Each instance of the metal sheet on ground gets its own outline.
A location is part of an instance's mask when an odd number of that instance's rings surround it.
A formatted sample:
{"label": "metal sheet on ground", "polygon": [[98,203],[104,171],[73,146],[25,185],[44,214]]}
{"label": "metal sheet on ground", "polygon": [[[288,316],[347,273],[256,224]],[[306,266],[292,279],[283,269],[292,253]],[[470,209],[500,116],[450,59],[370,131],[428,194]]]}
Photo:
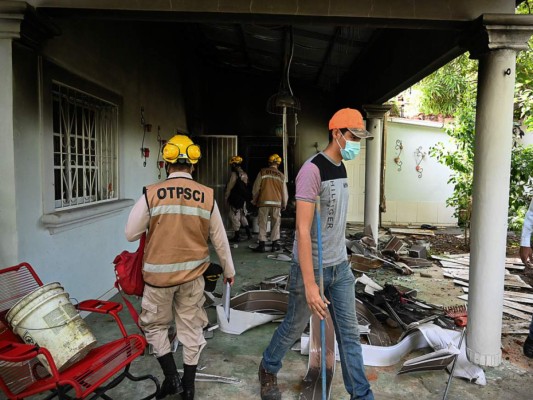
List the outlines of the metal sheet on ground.
{"label": "metal sheet on ground", "polygon": [[[307,373],[302,382],[302,388],[299,399],[302,400],[322,400],[321,356],[320,319],[313,314],[311,318],[309,360]],[[330,399],[331,385],[335,370],[335,333],[332,319],[328,310],[325,322],[326,330],[325,334],[326,338],[326,389],[327,399]]]}

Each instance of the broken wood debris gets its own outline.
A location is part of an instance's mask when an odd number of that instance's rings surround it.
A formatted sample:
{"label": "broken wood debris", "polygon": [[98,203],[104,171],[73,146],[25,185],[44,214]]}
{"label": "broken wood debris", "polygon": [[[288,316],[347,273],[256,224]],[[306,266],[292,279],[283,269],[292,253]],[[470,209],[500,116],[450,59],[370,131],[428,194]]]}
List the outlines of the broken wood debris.
{"label": "broken wood debris", "polygon": [[529,333],[529,329],[530,321],[525,321],[521,320],[519,321],[505,321],[502,325],[502,334],[527,334]]}
{"label": "broken wood debris", "polygon": [[[437,260],[442,267],[442,272],[444,277],[451,278],[454,284],[461,286],[465,293],[469,293],[469,279],[470,257],[469,253],[443,256],[436,255],[432,255],[432,259]],[[533,314],[533,307],[526,304],[533,304],[533,294],[521,293],[517,291],[505,290],[503,296],[503,309],[504,319],[507,315],[524,320],[531,320],[531,314]],[[504,265],[501,267],[505,269],[504,282],[504,287],[520,290],[533,289],[531,285],[527,284],[520,276],[510,273],[508,269],[519,270],[523,269],[523,265],[516,265],[520,261],[515,258],[507,258]],[[457,296],[460,300],[468,301],[468,295]],[[513,330],[502,330],[502,333],[511,333]]]}
{"label": "broken wood debris", "polygon": [[[521,277],[517,275],[509,274],[504,275],[504,286],[509,287],[522,288],[533,289],[530,285],[523,281]],[[452,278],[453,282],[464,286],[468,286],[469,277],[468,273],[463,273],[451,270],[452,271],[443,269],[443,274],[445,277]],[[459,280],[463,281],[465,282],[456,282]]]}
{"label": "broken wood debris", "polygon": [[402,250],[407,244],[395,236],[392,236],[383,247],[380,252],[369,230],[365,230],[362,236],[358,235],[351,236],[360,238],[355,240],[346,239],[346,246],[351,256],[350,261],[354,270],[364,273],[374,269],[382,267],[383,265],[390,266],[403,275],[409,275],[413,273],[412,268],[432,267],[433,263],[427,259],[427,243],[413,244],[410,248],[414,250],[408,255],[409,250]]}
{"label": "broken wood debris", "polygon": [[[520,303],[533,304],[533,294],[529,294],[511,291],[504,291],[504,299]],[[462,287],[462,290],[466,293],[468,293],[469,289],[468,287]]]}
{"label": "broken wood debris", "polygon": [[427,236],[435,236],[435,233],[431,230],[424,229],[408,228],[389,228],[389,232],[393,235],[398,234],[416,235]]}

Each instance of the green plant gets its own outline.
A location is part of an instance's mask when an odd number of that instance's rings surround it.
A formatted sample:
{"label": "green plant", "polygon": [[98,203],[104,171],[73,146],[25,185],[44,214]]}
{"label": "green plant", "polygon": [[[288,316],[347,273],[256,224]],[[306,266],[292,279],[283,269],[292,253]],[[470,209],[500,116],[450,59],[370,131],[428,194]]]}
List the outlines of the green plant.
{"label": "green plant", "polygon": [[[446,130],[453,144],[453,148],[446,147],[443,143],[439,143],[430,149],[430,155],[452,170],[448,183],[454,186],[454,193],[445,203],[456,210],[454,214],[465,228],[465,237],[470,220],[473,175],[477,68],[477,62],[469,59],[467,54],[463,54],[416,85],[422,94],[421,107],[423,111],[436,114],[440,113],[453,116],[455,121],[447,125]],[[521,229],[524,215],[531,199],[533,170],[533,146],[524,147],[515,142],[512,152],[509,201],[509,229],[516,231]],[[529,39],[530,50],[518,53],[515,92],[515,119],[518,125],[525,126],[525,130],[533,130],[533,50],[533,39]],[[518,12],[527,13],[529,9],[524,2]],[[512,130],[515,137],[520,130]]]}

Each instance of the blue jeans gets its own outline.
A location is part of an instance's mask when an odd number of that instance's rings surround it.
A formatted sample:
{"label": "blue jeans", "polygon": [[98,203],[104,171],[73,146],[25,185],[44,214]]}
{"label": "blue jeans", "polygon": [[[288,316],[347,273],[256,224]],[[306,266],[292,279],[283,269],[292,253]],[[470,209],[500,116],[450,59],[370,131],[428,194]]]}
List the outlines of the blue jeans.
{"label": "blue jeans", "polygon": [[[325,297],[330,301],[329,309],[334,325],[340,355],[344,384],[351,399],[374,400],[370,385],[365,375],[355,305],[355,281],[348,260],[338,265],[324,268],[323,277]],[[311,313],[307,305],[303,280],[299,264],[292,263],[289,282],[289,299],[287,313],[283,321],[274,333],[269,345],[264,352],[262,363],[266,371],[276,375],[282,366],[282,360],[288,350],[300,337],[309,321]],[[314,270],[317,284],[319,280],[318,270]]]}
{"label": "blue jeans", "polygon": [[533,339],[533,318],[532,316],[532,320],[530,324],[529,331],[529,337],[532,341]]}

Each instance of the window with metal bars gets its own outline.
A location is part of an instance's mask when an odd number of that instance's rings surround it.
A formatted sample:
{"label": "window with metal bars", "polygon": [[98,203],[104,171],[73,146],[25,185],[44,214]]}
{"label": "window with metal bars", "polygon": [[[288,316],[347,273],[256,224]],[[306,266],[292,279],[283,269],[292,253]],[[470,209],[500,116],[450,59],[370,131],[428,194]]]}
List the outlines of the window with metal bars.
{"label": "window with metal bars", "polygon": [[118,120],[118,106],[114,104],[63,84],[54,82],[52,88],[53,143],[55,199],[55,209],[59,210],[103,202],[118,199],[118,155],[117,142]]}

